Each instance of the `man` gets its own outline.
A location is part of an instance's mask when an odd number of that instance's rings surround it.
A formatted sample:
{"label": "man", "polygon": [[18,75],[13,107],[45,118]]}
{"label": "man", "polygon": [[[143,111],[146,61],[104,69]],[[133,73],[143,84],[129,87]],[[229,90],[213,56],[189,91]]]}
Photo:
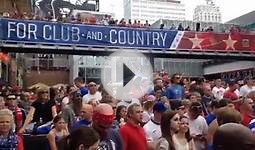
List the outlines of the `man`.
{"label": "man", "polygon": [[86,87],[83,79],[81,78],[83,77],[78,77],[74,79],[74,82],[75,86],[79,88],[81,96],[83,96],[87,94],[88,93],[88,89]]}
{"label": "man", "polygon": [[225,92],[223,97],[226,99],[230,100],[233,104],[234,103],[236,109],[239,110],[239,106],[238,105],[239,101],[239,97],[236,93],[235,91],[237,90],[238,86],[235,80],[230,80],[228,84],[229,86],[228,88]]}
{"label": "man", "polygon": [[14,120],[15,120],[16,130],[17,131],[22,128],[22,127],[24,123],[26,118],[26,114],[24,110],[24,109],[19,108],[18,105],[16,97],[14,94],[11,94],[7,96],[6,101],[7,108],[13,112]]}
{"label": "man", "polygon": [[218,128],[214,135],[213,142],[213,149],[216,150],[255,150],[255,139],[251,131],[246,127],[242,125],[235,123],[228,123],[223,125]]}
{"label": "man", "polygon": [[129,106],[127,112],[127,116],[128,118],[127,123],[120,128],[120,133],[123,139],[124,143],[124,150],[136,150],[134,149],[141,150],[147,150],[148,148],[145,133],[144,129],[139,125],[142,123],[143,114],[143,110],[141,106],[137,104],[133,104]]}
{"label": "man", "polygon": [[144,128],[146,135],[147,141],[152,143],[157,141],[161,136],[161,130],[160,125],[161,119],[163,112],[165,112],[167,109],[164,104],[163,102],[156,102],[158,103],[154,104],[153,108],[153,112],[154,116],[149,122],[145,124],[143,128]]}
{"label": "man", "polygon": [[77,122],[73,125],[73,129],[76,129],[82,126],[90,126],[92,121],[93,109],[92,105],[86,104],[82,104],[82,107],[80,113],[81,120]]}
{"label": "man", "polygon": [[239,92],[240,96],[244,97],[248,95],[250,93],[248,92],[255,91],[254,80],[255,79],[251,77],[247,77],[245,80],[246,84],[241,87],[240,90],[240,94]]}
{"label": "man", "polygon": [[222,86],[222,84],[221,79],[216,79],[215,81],[215,85],[212,90],[212,93],[214,97],[218,100],[224,99],[223,98],[223,97],[225,90]]}
{"label": "man", "polygon": [[242,123],[243,125],[248,127],[248,126],[252,119],[255,119],[254,112],[253,114],[254,103],[252,99],[250,98],[248,98],[244,97],[241,103],[240,110],[240,112],[242,116]]}
{"label": "man", "polygon": [[92,101],[99,102],[102,98],[101,93],[97,91],[97,87],[96,83],[92,82],[91,81],[88,85],[89,90],[88,94],[87,94],[82,97],[83,103],[90,103]]}
{"label": "man", "polygon": [[94,112],[92,119],[92,127],[99,133],[100,137],[100,141],[99,145],[97,149],[100,150],[123,150],[123,146],[120,134],[119,134],[118,130],[114,130],[112,127],[114,120],[115,116],[112,107],[108,104],[103,103],[105,104],[100,104],[95,107]]}

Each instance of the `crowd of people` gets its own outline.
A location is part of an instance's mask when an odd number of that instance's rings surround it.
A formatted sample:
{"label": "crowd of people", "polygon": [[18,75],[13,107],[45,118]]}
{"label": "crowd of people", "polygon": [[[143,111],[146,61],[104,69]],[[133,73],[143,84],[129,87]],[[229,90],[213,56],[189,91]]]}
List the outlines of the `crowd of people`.
{"label": "crowd of people", "polygon": [[45,135],[48,140],[47,145],[47,149],[56,150],[81,150],[85,149],[94,150],[137,150],[238,150],[251,150],[255,149],[255,118],[254,114],[255,88],[255,78],[251,76],[247,76],[244,80],[243,85],[239,85],[235,79],[224,82],[220,79],[209,81],[203,79],[199,79],[192,81],[181,74],[176,73],[170,78],[167,73],[154,75],[153,85],[147,93],[142,97],[138,99],[131,97],[127,100],[120,100],[116,99],[107,93],[101,85],[94,82],[85,83],[82,77],[75,78],[73,84],[68,86],[48,89],[38,87],[29,91],[25,91],[17,87],[10,89],[2,86],[0,100],[0,149],[16,149],[21,150],[26,148],[24,134],[29,134],[34,135],[41,134]]}

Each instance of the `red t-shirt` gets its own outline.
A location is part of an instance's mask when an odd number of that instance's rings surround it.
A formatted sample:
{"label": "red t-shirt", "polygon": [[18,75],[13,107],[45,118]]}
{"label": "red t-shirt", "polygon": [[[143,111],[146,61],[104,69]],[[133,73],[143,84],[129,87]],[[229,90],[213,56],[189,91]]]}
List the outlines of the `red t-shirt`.
{"label": "red t-shirt", "polygon": [[242,114],[242,124],[247,127],[248,127],[248,126],[252,119],[254,119],[252,116],[246,113]]}
{"label": "red t-shirt", "polygon": [[124,150],[147,150],[147,143],[144,129],[143,128],[139,126],[135,126],[129,123],[126,123],[125,125],[120,128],[120,133],[123,139],[124,145]]}

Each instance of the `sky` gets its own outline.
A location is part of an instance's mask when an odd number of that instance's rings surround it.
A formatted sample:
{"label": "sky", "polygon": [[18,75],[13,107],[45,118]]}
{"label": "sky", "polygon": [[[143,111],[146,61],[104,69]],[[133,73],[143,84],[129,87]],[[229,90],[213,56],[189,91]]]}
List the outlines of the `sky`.
{"label": "sky", "polygon": [[[220,7],[220,8],[222,15],[222,21],[223,23],[235,18],[252,11],[255,10],[254,4],[254,0],[214,0],[215,4]],[[124,14],[123,5],[123,1],[126,1],[124,0],[100,0],[100,11],[104,12],[108,12],[115,13],[115,15],[116,19],[120,19],[123,18]],[[204,4],[206,3],[205,0],[180,0],[185,4],[186,14],[186,18],[187,20],[191,20],[193,19],[193,15],[194,9],[197,5]]]}

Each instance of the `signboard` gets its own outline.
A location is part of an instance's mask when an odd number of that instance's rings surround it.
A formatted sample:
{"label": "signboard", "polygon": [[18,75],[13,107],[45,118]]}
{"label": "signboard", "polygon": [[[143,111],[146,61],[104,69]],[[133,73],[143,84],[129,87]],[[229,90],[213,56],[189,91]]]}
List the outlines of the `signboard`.
{"label": "signboard", "polygon": [[239,52],[255,52],[255,34],[231,33],[199,32],[174,31],[166,29],[162,30],[160,29],[138,28],[111,26],[106,26],[78,24],[68,24],[57,22],[50,22],[27,20],[4,19],[0,19],[0,40],[6,42],[19,42],[27,44],[33,43],[35,44],[58,45],[67,45],[87,47],[89,46],[94,47],[99,47],[103,48],[107,47],[122,48],[152,49],[165,50],[180,50],[205,51]]}

